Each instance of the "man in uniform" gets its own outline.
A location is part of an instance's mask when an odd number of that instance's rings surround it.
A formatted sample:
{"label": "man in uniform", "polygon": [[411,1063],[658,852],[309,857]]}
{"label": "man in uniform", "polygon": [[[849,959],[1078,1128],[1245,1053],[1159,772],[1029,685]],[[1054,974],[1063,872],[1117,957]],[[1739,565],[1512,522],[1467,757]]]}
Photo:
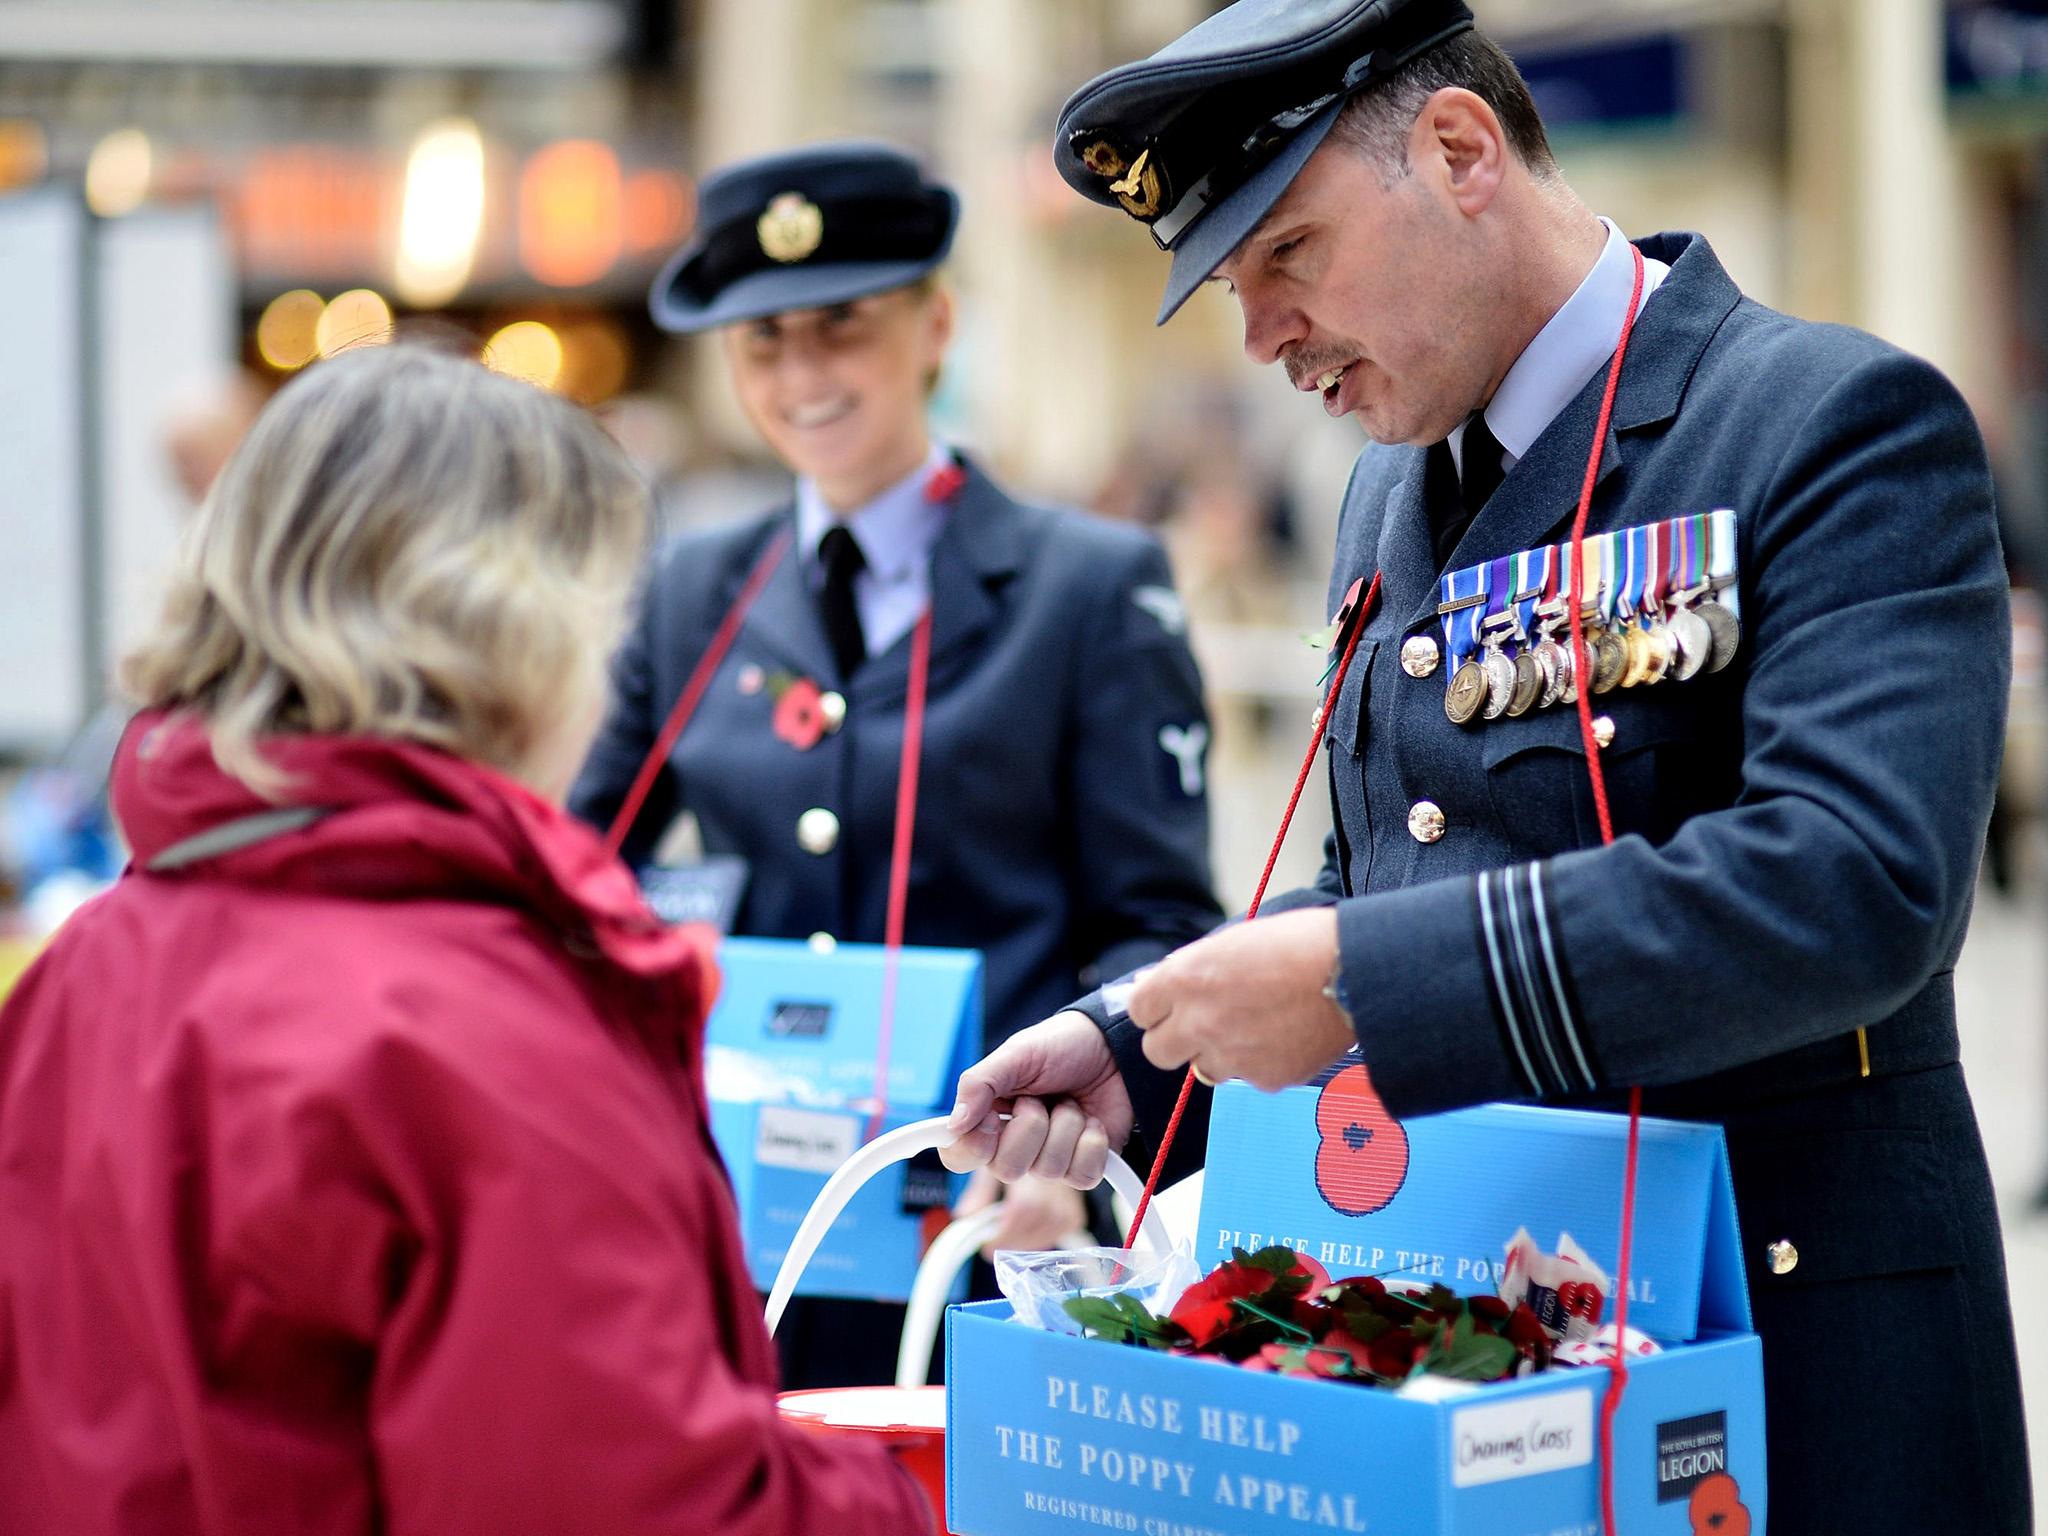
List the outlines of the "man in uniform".
{"label": "man in uniform", "polygon": [[[2007,605],[1982,444],[1964,403],[1936,370],[1861,333],[1785,318],[1743,297],[1698,234],[1628,241],[1565,185],[1520,75],[1456,0],[1240,0],[1153,56],[1099,77],[1067,103],[1054,150],[1070,184],[1141,219],[1172,261],[1162,323],[1203,280],[1221,280],[1243,308],[1246,351],[1367,430],[1340,519],[1331,604],[1377,572],[1381,588],[1323,728],[1336,819],[1320,879],[1013,1039],[962,1078],[949,1163],[1091,1182],[1107,1146],[1158,1137],[1185,1066],[1271,1088],[1307,1079],[1354,1047],[1397,1117],[1505,1098],[1612,1107],[1639,1084],[1647,1113],[1720,1122],[1728,1134],[1766,1380],[1773,1532],[2029,1531],[2026,1454],[1998,1220],[1958,1055],[1952,991],[1999,757],[2009,649]],[[1588,651],[1573,667],[1562,568],[1597,440],[1585,549]],[[1201,1155],[1207,1095],[1198,1092],[1175,1146],[1178,1177]],[[1639,305],[1610,416],[1601,409],[1617,338]],[[1597,747],[1606,805],[1597,804],[1582,737]],[[1589,731],[1569,700],[1591,689]]]}

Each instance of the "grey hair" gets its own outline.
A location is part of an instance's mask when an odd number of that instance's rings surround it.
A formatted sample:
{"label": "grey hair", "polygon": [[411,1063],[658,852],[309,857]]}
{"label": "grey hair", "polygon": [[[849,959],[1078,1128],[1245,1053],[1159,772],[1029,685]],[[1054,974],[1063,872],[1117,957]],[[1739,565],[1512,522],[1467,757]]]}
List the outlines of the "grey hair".
{"label": "grey hair", "polygon": [[1354,149],[1380,168],[1389,185],[1409,173],[1408,145],[1414,124],[1430,98],[1446,88],[1466,89],[1484,99],[1502,124],[1511,150],[1538,179],[1549,180],[1559,173],[1542,121],[1520,71],[1499,45],[1474,30],[1453,37],[1408,62],[1383,81],[1349,100],[1331,130],[1330,139]]}
{"label": "grey hair", "polygon": [[155,631],[124,660],[121,681],[142,707],[190,711],[206,724],[217,762],[260,793],[277,797],[286,780],[260,753],[260,738],[280,732],[369,734],[422,742],[507,771],[518,771],[562,720],[598,698],[646,529],[646,492],[616,446],[586,412],[550,394],[443,351],[406,344],[350,350],[292,380],[263,411],[210,490],[190,527]]}

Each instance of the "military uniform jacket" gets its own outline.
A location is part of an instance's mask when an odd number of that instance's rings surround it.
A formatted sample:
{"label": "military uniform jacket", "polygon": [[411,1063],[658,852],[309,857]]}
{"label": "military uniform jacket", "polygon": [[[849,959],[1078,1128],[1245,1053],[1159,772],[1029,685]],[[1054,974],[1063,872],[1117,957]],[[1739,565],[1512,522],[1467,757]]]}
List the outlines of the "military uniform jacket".
{"label": "military uniform jacket", "polygon": [[[1379,571],[1383,590],[1327,724],[1325,748],[1335,824],[1318,884],[1267,906],[1335,905],[1340,933],[1339,995],[1386,1107],[1400,1117],[1503,1098],[1615,1107],[1617,1089],[1644,1085],[1646,1113],[1718,1120],[1727,1128],[1767,1383],[1773,1533],[2030,1529],[2021,1416],[1996,1211],[1957,1057],[1951,971],[1963,940],[2000,756],[2010,657],[2008,601],[1982,444],[1966,405],[1935,369],[1861,333],[1786,318],[1742,297],[1700,237],[1664,234],[1641,245],[1674,269],[1639,318],[1623,372],[1587,528],[1593,534],[1723,507],[1735,510],[1743,643],[1725,672],[1595,696],[1613,736],[1602,756],[1617,840],[1602,847],[1574,708],[1457,727],[1444,714],[1445,667],[1413,677],[1399,663],[1406,639],[1440,632],[1423,448],[1369,446],[1358,462],[1343,505],[1331,594]],[[1605,385],[1605,368],[1532,445],[1461,537],[1450,570],[1568,539]],[[1110,1028],[1145,1129],[1162,1123],[1172,1084],[1141,1070],[1129,1024]],[[1909,1350],[1904,1340],[1934,1317],[1941,1348]],[[1872,1074],[1863,1077],[1857,1027],[1866,1028]]]}
{"label": "military uniform jacket", "polygon": [[[1202,693],[1162,548],[1150,534],[1085,515],[1014,501],[971,465],[931,554],[932,635],[926,720],[906,914],[907,942],[983,950],[989,1039],[1045,1017],[1084,985],[1152,960],[1205,931],[1219,916],[1209,881]],[[733,931],[761,937],[883,939],[911,642],[908,636],[840,679],[794,547],[782,558],[706,692],[623,850],[640,864],[680,809],[695,813],[706,853],[744,856],[751,873]],[[772,539],[795,526],[792,506],[761,517],[675,539],[654,562],[636,620],[614,663],[614,703],[570,800],[578,815],[607,824],[723,616]],[[844,695],[844,722],[802,751],[774,733],[775,687],[792,677]],[[813,809],[831,812],[831,844],[813,852],[798,840],[798,820]]]}

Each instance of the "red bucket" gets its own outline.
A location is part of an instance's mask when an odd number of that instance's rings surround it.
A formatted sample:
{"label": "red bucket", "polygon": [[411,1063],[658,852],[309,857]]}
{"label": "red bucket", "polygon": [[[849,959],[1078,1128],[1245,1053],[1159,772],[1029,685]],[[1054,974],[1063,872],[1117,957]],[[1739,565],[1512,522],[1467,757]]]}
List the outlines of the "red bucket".
{"label": "red bucket", "polygon": [[829,1436],[850,1436],[880,1443],[921,1485],[934,1512],[933,1536],[948,1536],[942,1513],[945,1507],[945,1389],[942,1385],[907,1388],[875,1386],[784,1392],[777,1403],[782,1417],[809,1432]]}

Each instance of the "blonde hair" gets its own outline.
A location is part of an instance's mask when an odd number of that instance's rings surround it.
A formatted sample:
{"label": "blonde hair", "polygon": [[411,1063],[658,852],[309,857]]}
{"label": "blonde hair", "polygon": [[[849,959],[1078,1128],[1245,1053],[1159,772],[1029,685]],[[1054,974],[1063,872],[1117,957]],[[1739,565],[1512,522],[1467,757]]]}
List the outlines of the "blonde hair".
{"label": "blonde hair", "polygon": [[264,795],[279,795],[286,779],[260,755],[259,738],[276,733],[366,734],[418,741],[515,772],[559,724],[596,702],[646,528],[646,495],[622,455],[588,414],[561,399],[447,353],[404,344],[348,351],[292,380],[262,413],[197,510],[155,633],[124,660],[121,680],[143,707],[189,711],[205,721],[220,766]]}

